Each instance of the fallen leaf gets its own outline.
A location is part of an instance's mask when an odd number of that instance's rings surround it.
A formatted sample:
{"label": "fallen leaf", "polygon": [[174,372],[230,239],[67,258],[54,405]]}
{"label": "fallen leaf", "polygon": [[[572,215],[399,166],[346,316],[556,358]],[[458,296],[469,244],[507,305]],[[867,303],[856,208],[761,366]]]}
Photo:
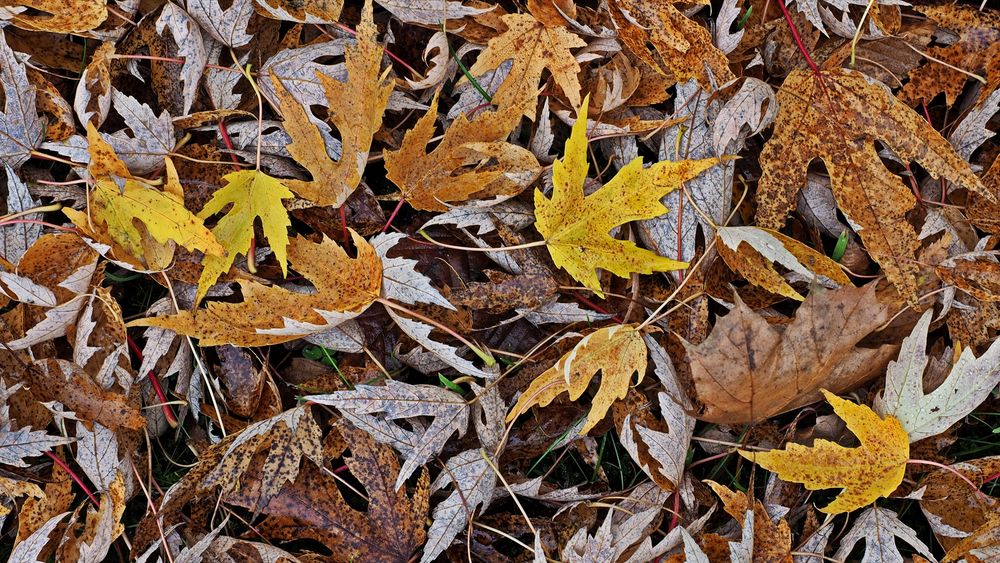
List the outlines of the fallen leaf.
{"label": "fallen leaf", "polygon": [[791,443],[783,450],[774,450],[767,452],[752,452],[738,449],[740,455],[777,474],[781,480],[801,483],[809,490],[836,488],[844,489],[836,499],[820,511],[830,514],[837,514],[856,510],[892,493],[902,481],[909,456],[909,440],[900,422],[892,416],[882,418],[868,407],[844,400],[823,389],[824,396],[833,405],[834,411],[846,423],[847,427],[860,440],[860,447],[846,448],[828,440],[818,439],[811,448]]}
{"label": "fallen leaf", "polygon": [[184,61],[180,73],[181,79],[184,83],[182,114],[188,114],[194,102],[202,74],[208,61],[208,54],[201,35],[201,29],[189,14],[179,7],[167,2],[156,21],[156,32],[162,36],[168,28],[178,50],[178,54]]}
{"label": "fallen leaf", "polygon": [[462,1],[440,0],[377,0],[378,4],[391,13],[396,18],[403,22],[423,25],[433,28],[440,29],[442,24],[451,19],[459,19],[469,16],[473,16],[491,11],[493,8],[481,8],[463,5]]}
{"label": "fallen leaf", "polygon": [[729,62],[724,53],[713,44],[711,35],[707,29],[688,18],[676,4],[681,3],[676,0],[659,0],[652,2],[640,0],[611,0],[609,10],[618,32],[618,37],[633,54],[661,73],[670,73],[677,82],[683,82],[695,77],[703,87],[711,87],[713,80],[719,83],[727,83],[735,78],[729,67]]}
{"label": "fallen leaf", "polygon": [[635,329],[635,325],[613,325],[595,331],[585,337],[552,367],[537,377],[521,395],[507,417],[508,424],[536,404],[543,408],[563,393],[568,393],[570,401],[577,401],[587,389],[598,370],[602,373],[601,384],[591,403],[591,407],[585,423],[579,432],[582,436],[601,421],[615,400],[624,398],[632,381],[632,373],[638,373],[639,382],[644,377],[647,363],[647,349],[640,332]]}
{"label": "fallen leaf", "polygon": [[12,18],[14,24],[22,29],[60,33],[78,33],[91,30],[102,24],[107,18],[108,11],[106,5],[106,0],[0,0],[0,7],[25,7],[30,8],[34,11],[17,14]]}
{"label": "fallen leaf", "polygon": [[748,497],[746,493],[738,493],[714,481],[706,480],[705,483],[721,498],[726,512],[741,524],[752,519],[752,529],[744,529],[743,533],[752,536],[751,562],[792,563],[792,538],[788,523],[784,518],[777,518],[773,520],[761,501]]}
{"label": "fallen leaf", "polygon": [[125,429],[136,430],[145,427],[145,420],[138,409],[129,402],[128,398],[120,393],[106,390],[97,385],[81,367],[68,361],[56,359],[47,359],[36,362],[35,369],[29,370],[26,378],[33,395],[40,401],[58,401],[74,412],[82,419],[95,421],[116,431]]}
{"label": "fallen leaf", "polygon": [[994,511],[989,514],[986,522],[952,548],[941,561],[945,563],[964,561],[980,561],[985,562],[993,560],[1000,555],[1000,512]]}
{"label": "fallen leaf", "polygon": [[907,299],[916,300],[916,251],[920,243],[906,215],[916,204],[912,191],[883,165],[875,150],[874,142],[879,139],[905,162],[917,161],[933,176],[943,178],[979,193],[986,192],[981,182],[946,140],[919,115],[896,100],[882,84],[870,82],[860,73],[844,69],[816,73],[800,70],[791,72],[778,92],[779,111],[773,135],[764,148],[760,157],[763,173],[759,183],[757,221],[759,227],[777,229],[785,222],[786,214],[794,207],[796,194],[804,186],[809,162],[818,157],[825,162],[839,207],[861,228],[859,233],[873,259],[881,265],[890,281]]}
{"label": "fallen leaf", "polygon": [[933,556],[929,549],[918,537],[916,532],[900,520],[895,512],[879,507],[872,507],[863,512],[855,521],[852,527],[841,539],[839,548],[833,557],[838,560],[846,560],[859,540],[865,539],[865,551],[861,563],[903,562],[904,560],[896,544],[896,538],[901,539],[922,555],[933,561]]}
{"label": "fallen leaf", "polygon": [[934,311],[928,310],[923,315],[909,336],[903,340],[898,359],[889,363],[886,375],[885,389],[875,398],[873,409],[882,416],[892,416],[899,420],[911,443],[942,433],[982,404],[1000,381],[1000,344],[996,341],[977,359],[970,348],[964,348],[947,377],[938,387],[929,393],[924,393],[924,374],[928,361],[926,350],[927,333]]}
{"label": "fallen leaf", "polygon": [[614,239],[610,235],[611,229],[628,221],[651,218],[665,213],[666,209],[660,202],[660,198],[678,187],[685,181],[718,164],[720,159],[672,162],[664,161],[643,169],[642,158],[636,158],[620,169],[613,179],[590,195],[584,195],[584,184],[588,172],[586,128],[587,118],[587,103],[585,99],[566,145],[565,156],[553,163],[553,190],[551,199],[540,190],[535,191],[536,228],[542,236],[556,266],[564,268],[574,278],[603,298],[595,268],[601,268],[621,277],[629,277],[633,272],[642,273],[682,269],[688,265],[640,248],[631,242]]}
{"label": "fallen leaf", "polygon": [[[555,82],[562,90],[571,106],[579,108],[581,87],[577,77],[581,70],[570,49],[586,46],[584,41],[564,27],[548,27],[528,14],[512,14],[501,17],[508,30],[489,41],[488,45],[479,55],[469,72],[473,76],[479,76],[498,67],[506,60],[513,59],[513,67],[491,100],[500,107],[510,106],[523,107],[527,100],[533,102],[537,98],[539,81],[546,67],[550,72]],[[465,80],[464,76],[458,84]]]}
{"label": "fallen leaf", "polygon": [[0,31],[0,81],[4,94],[4,109],[0,119],[0,160],[16,171],[28,160],[30,153],[43,142],[44,129],[37,113],[35,88],[30,85],[22,58],[9,47],[7,37]]}
{"label": "fallen leaf", "polygon": [[5,419],[0,426],[0,463],[17,467],[29,467],[23,458],[39,456],[57,446],[72,443],[74,439],[50,435],[44,430],[32,430],[30,426],[12,430],[10,419]]}
{"label": "fallen leaf", "polygon": [[945,468],[934,469],[919,481],[919,486],[924,490],[919,502],[920,507],[932,529],[939,544],[947,551],[964,538],[969,537],[980,527],[987,523],[991,515],[997,508],[997,501],[974,493],[965,479],[981,487],[996,474],[1000,471],[1000,456],[990,456],[952,464]]}
{"label": "fallen leaf", "polygon": [[808,280],[823,276],[842,286],[851,284],[850,279],[833,260],[796,240],[773,230],[748,226],[744,227],[720,227],[717,231],[717,238],[723,243],[717,246],[720,255],[728,266],[752,283],[773,293],[801,301],[805,298],[789,285],[772,265],[776,263]]}
{"label": "fallen leaf", "polygon": [[332,162],[327,155],[320,134],[309,121],[307,112],[286,90],[279,77],[271,76],[286,119],[284,125],[293,142],[287,145],[287,150],[295,160],[307,168],[313,177],[312,181],[289,180],[284,183],[299,195],[321,206],[341,207],[361,181],[361,176],[365,169],[373,136],[380,128],[393,86],[392,82],[386,79],[388,72],[380,72],[383,50],[376,40],[377,30],[373,22],[371,0],[367,0],[362,16],[362,22],[358,25],[356,45],[347,47],[345,53],[347,76],[345,83],[318,72],[316,77],[322,85],[330,105],[331,120],[340,133],[342,147],[340,160]]}
{"label": "fallen leaf", "polygon": [[363,312],[379,296],[382,274],[381,262],[371,246],[359,235],[352,233],[354,243],[358,250],[357,258],[350,259],[344,250],[328,239],[313,243],[301,237],[292,237],[288,249],[288,257],[292,267],[314,284],[316,293],[298,293],[279,287],[269,287],[239,279],[244,301],[237,303],[210,302],[207,308],[180,312],[175,315],[138,319],[126,326],[151,326],[170,329],[178,333],[199,338],[202,346],[229,344],[240,346],[261,346],[286,342],[328,329]]}
{"label": "fallen leaf", "polygon": [[374,237],[369,241],[382,263],[383,276],[382,287],[382,297],[398,302],[411,304],[424,303],[436,305],[454,310],[456,309],[432,284],[430,279],[416,271],[415,267],[418,261],[401,257],[389,257],[388,252],[407,236],[401,233],[383,233]]}
{"label": "fallen leaf", "polygon": [[228,8],[222,9],[219,0],[187,0],[186,5],[187,11],[200,25],[204,30],[216,40],[231,48],[236,48],[248,44],[254,37],[246,32],[251,17],[254,13],[255,0],[233,0]]}
{"label": "fallen leaf", "polygon": [[[439,96],[436,94],[427,112],[405,135],[399,151],[384,151],[387,176],[402,192],[402,198],[416,209],[435,211],[447,211],[447,203],[462,202],[474,196],[485,198],[497,195],[513,195],[521,192],[534,181],[540,171],[538,163],[531,151],[505,141],[520,119],[526,105],[500,105],[496,111],[484,111],[471,120],[465,115],[458,116],[446,131],[439,144],[428,152],[428,145],[434,135]],[[491,160],[496,163],[485,167],[480,164]]]}
{"label": "fallen leaf", "polygon": [[686,344],[696,396],[701,408],[696,415],[701,420],[724,423],[743,423],[763,420],[787,410],[819,400],[819,387],[825,387],[834,392],[844,392],[881,373],[882,367],[895,355],[896,347],[888,344],[875,348],[860,348],[855,345],[891,318],[893,309],[876,298],[874,283],[861,288],[849,286],[833,291],[812,291],[796,313],[794,320],[784,325],[772,325],[737,298],[734,310],[718,321],[706,340],[697,345]]}
{"label": "fallen leaf", "polygon": [[212,230],[212,234],[225,251],[217,255],[206,255],[203,261],[204,268],[199,279],[195,302],[196,306],[220,276],[229,271],[238,254],[246,256],[254,237],[254,223],[259,219],[262,230],[283,273],[287,277],[287,249],[289,242],[287,230],[292,223],[281,201],[295,197],[283,182],[258,170],[241,170],[222,177],[227,184],[214,192],[211,199],[199,212],[198,217],[204,220],[230,207]]}
{"label": "fallen leaf", "polygon": [[279,20],[318,24],[336,22],[341,12],[343,5],[343,0],[258,0],[256,5],[269,16]]}

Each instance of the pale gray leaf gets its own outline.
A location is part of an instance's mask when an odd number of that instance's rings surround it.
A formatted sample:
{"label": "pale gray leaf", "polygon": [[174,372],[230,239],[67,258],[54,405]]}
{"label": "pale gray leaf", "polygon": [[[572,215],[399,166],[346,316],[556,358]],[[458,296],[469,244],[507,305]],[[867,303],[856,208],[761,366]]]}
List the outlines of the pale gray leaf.
{"label": "pale gray leaf", "polygon": [[4,33],[0,29],[0,85],[3,89],[5,98],[4,109],[0,116],[0,160],[15,170],[27,161],[31,152],[42,143],[44,136],[44,127],[37,113],[35,87],[28,81],[23,60],[28,56],[13,52],[9,46]]}
{"label": "pale gray leaf", "polygon": [[29,427],[13,430],[9,421],[0,426],[0,463],[17,467],[29,467],[27,463],[22,460],[26,458],[39,456],[57,446],[72,443],[74,439],[50,435],[45,430],[33,430]]}
{"label": "pale gray leaf", "polygon": [[115,528],[114,507],[110,495],[106,495],[101,501],[100,507],[96,514],[88,512],[88,525],[90,518],[97,517],[98,521],[93,531],[94,536],[90,543],[80,542],[77,563],[100,563],[104,562],[113,541]]}
{"label": "pale gray leaf", "polygon": [[116,433],[102,425],[94,422],[94,430],[88,430],[83,424],[77,425],[77,438],[78,442],[76,458],[78,463],[99,492],[106,492],[115,480],[122,462],[119,458],[119,448]]}
{"label": "pale gray leaf", "polygon": [[717,154],[735,154],[742,149],[746,135],[757,135],[773,122],[777,114],[778,104],[772,87],[759,79],[748,77],[734,96],[722,106],[712,126],[713,145]]}
{"label": "pale gray leaf", "polygon": [[943,432],[967,415],[985,401],[1000,381],[1000,341],[994,341],[987,351],[977,359],[970,348],[964,349],[946,379],[932,392],[924,394],[923,377],[928,361],[926,353],[926,339],[933,312],[929,309],[923,315],[909,336],[904,339],[897,360],[888,364],[885,390],[876,397],[873,407],[880,415],[892,415],[898,419],[907,433],[911,443]]}
{"label": "pale gray leaf", "polygon": [[742,9],[737,0],[724,0],[715,22],[714,31],[715,45],[724,53],[728,54],[737,48],[745,32],[745,29],[740,29],[734,33],[730,33],[730,29],[737,19],[740,17]]}
{"label": "pale gray leaf", "polygon": [[[0,292],[13,300],[44,307],[53,307],[58,305],[58,300],[52,290],[36,283],[30,279],[11,272],[0,271],[0,280],[3,284],[0,288]],[[8,291],[4,291],[4,285]]]}
{"label": "pale gray leaf", "polygon": [[133,173],[141,175],[150,173],[162,167],[164,158],[173,150],[175,144],[174,129],[170,115],[164,110],[158,117],[147,104],[143,104],[113,88],[112,95],[113,106],[131,131],[131,137],[122,131],[107,135],[102,135],[109,143],[117,155]]}
{"label": "pale gray leaf", "polygon": [[447,78],[457,70],[457,65],[454,61],[448,46],[448,36],[442,31],[437,31],[426,44],[423,53],[423,59],[427,67],[426,77],[419,81],[406,80],[412,90],[417,91],[437,86],[443,84]]}
{"label": "pale gray leaf", "polygon": [[401,240],[408,236],[401,233],[380,233],[369,241],[382,262],[383,266],[382,297],[388,299],[409,304],[424,303],[436,305],[452,310],[456,310],[454,306],[430,283],[430,279],[415,270],[418,261],[400,257],[388,258],[388,252]]}
{"label": "pale gray leaf", "polygon": [[[244,78],[237,68],[232,67],[236,72],[207,67],[204,71],[204,84],[212,105],[216,109],[236,109],[242,101],[242,95],[234,91],[235,87]],[[227,50],[225,46],[209,37],[205,39],[209,44],[206,48],[208,53],[206,63],[219,66],[222,53]],[[247,52],[240,57],[239,63],[244,68],[251,53]]]}
{"label": "pale gray leaf", "polygon": [[[468,81],[464,81],[455,88],[455,92],[459,94],[459,100],[448,110],[447,119],[453,120],[463,113],[472,118],[469,114],[475,109],[487,103],[482,94]],[[513,61],[509,60],[500,64],[497,69],[485,73],[481,76],[476,77],[478,83],[482,89],[492,96],[507,77],[512,67]],[[461,56],[466,49],[459,49],[458,55]]]}
{"label": "pale gray leaf", "polygon": [[900,521],[895,512],[879,507],[870,507],[856,519],[852,527],[841,539],[839,547],[833,558],[839,560],[845,560],[859,540],[865,539],[865,553],[860,563],[903,563],[904,559],[896,545],[896,538],[901,539],[926,558],[933,561],[934,557],[928,548],[917,536],[915,531]]}
{"label": "pale gray leaf", "polygon": [[[42,225],[24,222],[5,225],[0,234],[0,255],[16,266],[25,252],[42,235]],[[21,212],[39,205],[31,196],[26,185],[9,165],[4,162],[7,179],[7,213],[11,214]],[[41,218],[40,214],[34,213],[23,216],[24,220],[37,220]]]}
{"label": "pale gray leaf", "polygon": [[180,79],[184,82],[183,95],[183,114],[188,114],[197,94],[199,82],[207,62],[207,53],[198,24],[182,9],[174,4],[168,2],[164,7],[156,23],[156,32],[162,36],[165,30],[169,29],[178,50],[178,55],[185,60],[180,72]]}
{"label": "pale gray leaf", "polygon": [[247,34],[247,26],[254,11],[254,0],[233,0],[229,8],[222,10],[218,0],[186,0],[187,11],[200,25],[207,32],[215,39],[228,47],[235,48],[245,45],[253,39],[252,35]]}
{"label": "pale gray leaf", "polygon": [[481,454],[481,450],[475,449],[465,451],[449,459],[444,470],[435,482],[432,490],[440,489],[449,482],[453,483],[455,488],[450,495],[438,504],[433,511],[433,520],[428,532],[421,563],[428,563],[434,560],[446,549],[450,546],[455,537],[467,527],[468,520],[473,517],[478,506],[482,505],[484,511],[493,495],[496,483],[496,474]]}
{"label": "pale gray leaf", "polygon": [[306,336],[305,339],[309,343],[329,349],[350,353],[359,353],[363,351],[365,341],[363,332],[357,322],[353,320],[348,320],[328,330]]}
{"label": "pale gray leaf", "polygon": [[987,99],[973,108],[955,128],[948,138],[949,142],[954,146],[957,153],[965,160],[970,160],[974,152],[985,142],[993,137],[995,133],[987,128],[987,124],[1000,110],[1000,89],[993,91]]}
{"label": "pale gray leaf", "polygon": [[38,559],[41,552],[48,544],[50,540],[49,536],[52,532],[70,512],[65,512],[51,518],[30,535],[15,546],[9,556],[8,563],[45,563],[48,559],[44,561]]}
{"label": "pale gray leaf", "polygon": [[[661,413],[667,423],[668,429],[667,433],[657,431],[640,425],[635,425],[638,436],[648,448],[648,454],[660,463],[659,473],[676,485],[679,485],[683,476],[687,454],[695,426],[695,419],[686,413],[683,408],[672,400],[667,393],[661,392],[658,395]],[[650,476],[653,469],[640,461],[638,446],[632,434],[631,415],[627,415],[622,430],[621,441],[634,460]]]}
{"label": "pale gray leaf", "polygon": [[403,332],[420,345],[434,354],[452,368],[466,375],[488,379],[492,379],[496,377],[498,369],[494,365],[490,372],[476,367],[471,361],[459,357],[455,348],[431,339],[432,326],[402,316],[391,309],[387,308],[386,310]]}
{"label": "pale gray leaf", "polygon": [[438,28],[449,19],[460,19],[464,17],[476,15],[491,11],[494,7],[486,8],[476,8],[464,6],[461,1],[437,0],[377,0],[377,3],[390,12],[398,19],[405,23],[418,24]]}
{"label": "pale gray leaf", "polygon": [[21,350],[42,342],[48,341],[65,335],[67,329],[77,318],[85,303],[85,297],[77,296],[67,302],[47,310],[43,319],[34,326],[27,330],[23,337],[7,343],[12,350]]}
{"label": "pale gray leaf", "polygon": [[452,207],[445,212],[436,215],[422,225],[421,230],[437,225],[453,225],[462,229],[476,228],[476,234],[481,236],[496,230],[495,220],[518,232],[535,222],[532,208],[527,204],[516,200],[496,201],[481,200],[467,203],[461,206]]}
{"label": "pale gray leaf", "polygon": [[583,322],[590,323],[611,318],[611,314],[600,313],[584,308],[574,302],[560,302],[556,298],[533,309],[516,309],[517,313],[521,314],[528,321],[536,326],[553,323],[566,324],[576,322]]}
{"label": "pale gray leaf", "polygon": [[688,563],[710,563],[708,557],[687,531],[681,526],[680,531],[684,546],[685,561]]}
{"label": "pale gray leaf", "polygon": [[810,537],[795,550],[800,553],[812,553],[816,556],[798,555],[793,556],[793,563],[823,563],[825,559],[823,556],[826,550],[830,538],[835,530],[834,525],[823,525],[809,536]]}

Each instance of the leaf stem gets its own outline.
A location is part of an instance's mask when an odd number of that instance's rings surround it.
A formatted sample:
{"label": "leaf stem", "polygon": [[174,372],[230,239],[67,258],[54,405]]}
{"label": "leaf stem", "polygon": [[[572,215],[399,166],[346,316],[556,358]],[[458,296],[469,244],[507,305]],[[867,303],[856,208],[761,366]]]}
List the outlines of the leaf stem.
{"label": "leaf stem", "polygon": [[466,346],[485,362],[488,367],[495,365],[496,361],[492,356],[485,352],[452,329],[441,323],[408,308],[383,298],[379,297],[375,301],[387,307],[407,314],[440,330],[445,332]]}
{"label": "leaf stem", "polygon": [[54,203],[48,205],[35,207],[22,211],[10,214],[0,217],[0,224],[5,223],[10,220],[30,214],[52,212],[61,210],[63,206],[61,203]]}
{"label": "leaf stem", "polygon": [[94,505],[94,506],[99,508],[100,504],[90,489],[74,471],[60,458],[51,452],[47,451],[44,454],[51,459],[67,473],[72,479],[83,491]]}
{"label": "leaf stem", "polygon": [[479,248],[480,247],[467,247],[447,244],[437,241],[428,235],[425,231],[422,230],[417,232],[430,243],[443,248],[473,252],[501,252],[519,250],[540,247],[547,245],[545,241],[538,241],[511,246]]}
{"label": "leaf stem", "polygon": [[935,467],[952,473],[970,486],[977,494],[980,499],[985,502],[987,501],[986,495],[980,490],[979,486],[975,485],[970,479],[952,467],[941,463],[928,460],[909,459],[905,462],[908,464],[927,465]]}
{"label": "leaf stem", "polygon": [[777,0],[777,4],[782,12],[798,49],[804,57],[808,65],[816,75],[820,74],[820,69],[814,61],[805,47],[803,42],[787,8],[783,0]]}

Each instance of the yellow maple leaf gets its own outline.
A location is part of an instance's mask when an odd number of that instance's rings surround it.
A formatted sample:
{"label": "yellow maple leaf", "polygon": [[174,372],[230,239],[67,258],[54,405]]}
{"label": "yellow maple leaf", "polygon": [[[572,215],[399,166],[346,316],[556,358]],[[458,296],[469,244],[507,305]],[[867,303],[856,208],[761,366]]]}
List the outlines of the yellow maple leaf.
{"label": "yellow maple leaf", "polygon": [[526,103],[502,105],[495,111],[485,111],[471,121],[463,114],[458,116],[446,131],[439,144],[429,152],[427,147],[435,133],[435,123],[438,118],[438,97],[436,94],[427,112],[406,134],[398,151],[385,151],[384,158],[388,178],[400,189],[403,199],[416,209],[447,212],[449,203],[465,201],[471,197],[486,198],[498,195],[517,195],[533,182],[540,172],[538,161],[529,150],[505,141],[518,122],[527,107]]}
{"label": "yellow maple leaf", "polygon": [[609,235],[612,228],[630,221],[654,218],[667,212],[660,200],[683,183],[719,163],[720,159],[685,160],[677,162],[663,161],[643,169],[642,157],[637,157],[623,167],[611,181],[590,195],[584,196],[584,183],[588,172],[586,128],[588,99],[585,99],[566,145],[564,158],[553,163],[553,194],[548,199],[540,189],[535,192],[535,226],[542,235],[555,264],[563,268],[574,278],[603,298],[596,268],[601,268],[621,277],[627,277],[634,272],[647,274],[657,271],[684,269],[688,264],[660,256],[629,241],[615,239]]}
{"label": "yellow maple leaf", "polygon": [[133,178],[110,146],[103,139],[92,123],[87,123],[90,158],[89,172],[95,181],[90,193],[88,213],[64,208],[64,213],[83,232],[100,242],[118,246],[132,257],[146,263],[162,267],[163,250],[150,247],[150,238],[161,244],[172,241],[190,250],[199,250],[209,255],[224,255],[225,250],[199,218],[186,209],[172,163],[166,161],[168,191],[160,191]]}
{"label": "yellow maple leaf", "polygon": [[319,72],[315,73],[330,103],[329,114],[340,135],[342,146],[341,158],[335,162],[328,157],[322,136],[310,121],[306,109],[285,88],[279,77],[272,76],[272,81],[280,101],[285,120],[283,124],[292,141],[286,147],[293,158],[310,172],[313,181],[287,180],[285,185],[299,195],[320,206],[340,207],[359,185],[366,165],[373,136],[381,127],[383,115],[393,88],[393,82],[387,79],[389,68],[380,73],[383,49],[375,40],[377,30],[372,18],[372,2],[368,0],[365,5],[361,21],[357,28],[356,43],[345,50],[347,81],[341,82]]}
{"label": "yellow maple leaf", "polygon": [[556,84],[561,88],[567,99],[574,106],[579,106],[581,87],[578,78],[581,69],[570,49],[586,46],[586,42],[562,26],[547,27],[529,14],[512,14],[501,17],[508,30],[491,40],[468,71],[471,76],[479,76],[498,67],[507,60],[513,60],[513,64],[507,77],[493,96],[493,103],[500,106],[511,104],[520,105],[526,100],[532,101],[537,98],[539,81],[544,70],[548,68]]}
{"label": "yellow maple leaf", "polygon": [[949,143],[921,116],[899,101],[881,84],[873,84],[862,73],[845,69],[834,69],[815,74],[807,69],[790,72],[777,94],[779,110],[773,134],[759,156],[763,171],[758,187],[757,225],[764,228],[777,229],[784,224],[786,216],[794,207],[798,191],[805,185],[810,162],[819,157],[826,166],[838,205],[860,227],[859,234],[872,258],[881,265],[889,281],[907,298],[915,301],[917,265],[915,254],[920,245],[916,232],[905,216],[917,204],[911,189],[882,164],[875,147],[875,140],[880,140],[906,163],[917,161],[935,178],[941,177],[981,194],[987,194],[981,182]]}
{"label": "yellow maple leaf", "polygon": [[197,305],[220,276],[229,270],[238,254],[247,255],[254,232],[254,221],[259,218],[265,236],[284,274],[287,275],[287,247],[290,241],[286,229],[292,224],[281,201],[293,197],[293,193],[278,180],[258,170],[244,170],[228,174],[222,178],[228,183],[213,194],[199,214],[202,219],[212,216],[231,204],[231,208],[211,231],[226,250],[226,254],[222,256],[207,255],[203,261],[203,270],[199,279],[195,304]]}
{"label": "yellow maple leaf", "polygon": [[647,364],[647,349],[640,331],[636,330],[636,325],[613,325],[598,330],[586,336],[552,367],[537,377],[523,394],[507,416],[508,423],[534,405],[544,407],[559,395],[567,391],[570,399],[575,401],[584,393],[597,371],[601,371],[602,375],[600,386],[592,401],[586,422],[580,432],[584,435],[595,425],[602,420],[615,400],[625,398],[634,372],[638,374],[639,381],[643,378]]}
{"label": "yellow maple leaf", "polygon": [[229,344],[237,346],[265,346],[289,341],[329,329],[360,314],[379,297],[382,280],[382,263],[374,248],[360,236],[351,231],[358,256],[352,260],[338,244],[325,238],[319,244],[300,237],[291,238],[288,248],[288,259],[293,268],[313,284],[315,293],[297,293],[280,287],[271,287],[244,280],[238,280],[244,300],[238,303],[210,302],[206,308],[193,311],[182,311],[175,315],[138,319],[126,326],[155,326],[172,330],[176,333],[199,338],[202,346]]}
{"label": "yellow maple leaf", "polygon": [[830,514],[849,512],[867,505],[892,493],[902,481],[909,454],[909,437],[896,417],[880,418],[871,408],[842,399],[825,390],[821,390],[838,416],[845,421],[847,428],[860,440],[860,447],[848,448],[827,440],[817,439],[812,447],[789,443],[785,450],[774,450],[767,452],[753,452],[738,450],[740,455],[775,473],[783,480],[800,483],[810,490],[837,488],[845,489],[832,502],[820,511]]}

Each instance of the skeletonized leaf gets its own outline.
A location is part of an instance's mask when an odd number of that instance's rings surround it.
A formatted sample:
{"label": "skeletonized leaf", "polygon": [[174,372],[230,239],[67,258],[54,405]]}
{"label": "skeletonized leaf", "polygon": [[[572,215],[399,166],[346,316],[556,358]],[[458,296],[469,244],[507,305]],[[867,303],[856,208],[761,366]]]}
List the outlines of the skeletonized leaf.
{"label": "skeletonized leaf", "polygon": [[929,359],[926,354],[926,343],[929,326],[934,312],[928,309],[923,315],[909,336],[903,340],[898,359],[890,363],[887,370],[885,388],[875,399],[874,410],[883,416],[891,415],[899,420],[911,443],[943,432],[970,413],[985,401],[1000,381],[1000,341],[995,341],[983,355],[976,359],[970,347],[964,349],[945,380],[930,393],[924,394],[923,375]]}
{"label": "skeletonized leaf", "polygon": [[868,407],[842,399],[824,390],[824,394],[838,416],[844,420],[848,429],[860,440],[860,447],[847,448],[825,439],[817,439],[812,447],[789,443],[784,450],[772,450],[768,452],[754,452],[738,450],[742,456],[775,473],[783,480],[802,483],[808,490],[844,488],[835,500],[820,510],[831,515],[856,510],[892,493],[902,481],[906,462],[909,458],[909,440],[900,422],[892,416],[882,418]]}
{"label": "skeletonized leaf", "polygon": [[832,558],[845,561],[858,541],[865,539],[865,553],[860,563],[903,563],[904,559],[896,545],[896,538],[901,539],[926,558],[934,560],[933,556],[928,548],[918,537],[915,531],[900,520],[895,512],[880,507],[871,507],[858,517],[851,528],[841,539],[840,546]]}
{"label": "skeletonized leaf", "polygon": [[613,325],[593,332],[585,337],[552,367],[537,377],[521,395],[507,417],[507,422],[514,420],[533,405],[544,407],[563,393],[568,393],[570,400],[577,401],[587,389],[598,370],[602,373],[601,384],[591,403],[591,408],[580,434],[584,434],[602,420],[614,401],[625,397],[632,380],[633,373],[637,373],[639,382],[644,376],[647,363],[647,347],[634,325]]}
{"label": "skeletonized leaf", "polygon": [[[440,452],[454,433],[462,437],[467,429],[469,420],[469,405],[462,397],[446,389],[427,385],[412,385],[388,379],[385,386],[358,385],[353,390],[336,392],[331,394],[309,396],[307,400],[333,406],[343,411],[348,410],[357,415],[375,415],[388,421],[418,417],[433,417],[432,423],[418,436],[418,448],[408,452],[395,484],[397,490],[417,469]],[[384,443],[395,445],[391,440]]]}

